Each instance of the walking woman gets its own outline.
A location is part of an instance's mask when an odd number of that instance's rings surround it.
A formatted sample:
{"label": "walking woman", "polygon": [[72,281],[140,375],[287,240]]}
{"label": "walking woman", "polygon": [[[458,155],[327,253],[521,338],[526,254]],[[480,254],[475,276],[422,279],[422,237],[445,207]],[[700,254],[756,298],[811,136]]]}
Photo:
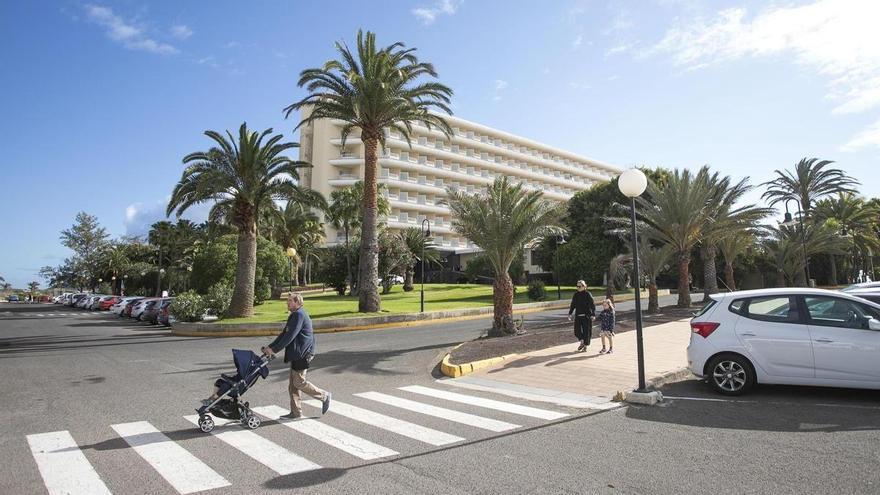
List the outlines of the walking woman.
{"label": "walking woman", "polygon": [[595,315],[596,310],[594,301],[591,294],[587,289],[587,283],[583,280],[577,281],[577,291],[572,298],[568,314],[569,321],[572,321],[572,315],[574,312],[574,332],[575,336],[580,342],[576,352],[585,352],[590,343],[592,328],[592,320]]}

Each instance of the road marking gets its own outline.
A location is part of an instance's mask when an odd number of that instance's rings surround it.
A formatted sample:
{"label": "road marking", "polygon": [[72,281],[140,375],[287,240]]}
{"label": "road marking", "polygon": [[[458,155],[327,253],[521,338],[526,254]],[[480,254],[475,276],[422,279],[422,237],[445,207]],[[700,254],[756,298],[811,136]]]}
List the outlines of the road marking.
{"label": "road marking", "polygon": [[36,462],[48,493],[52,495],[72,494],[93,495],[102,495],[111,493],[80,449],[71,435],[67,430],[47,433],[28,435],[27,439],[33,456]]}
{"label": "road marking", "polygon": [[[320,469],[319,465],[291,452],[283,447],[262,437],[251,431],[239,429],[218,432],[215,428],[212,435],[242,452],[281,475],[285,475]],[[190,422],[198,426],[199,415],[184,416]],[[215,427],[238,422],[229,421],[219,422],[217,417]]]}
{"label": "road marking", "polygon": [[785,401],[770,401],[752,400],[734,399],[712,398],[697,397],[669,396],[664,395],[664,399],[694,401],[715,402],[751,404],[770,405],[797,406],[845,408],[872,410],[880,410],[879,406],[869,406],[853,404],[831,403],[812,403]]}
{"label": "road marking", "polygon": [[[460,437],[391,417],[355,406],[350,405],[333,400],[330,411],[360,422],[426,443],[436,446],[445,445],[465,440]],[[305,404],[315,407],[321,407],[321,403],[314,400],[306,400]]]}
{"label": "road marking", "polygon": [[614,402],[604,397],[592,396],[527,386],[468,376],[455,379],[439,379],[434,381],[440,384],[473,390],[482,391],[537,402],[544,402],[560,406],[582,409],[588,409],[607,410],[621,407],[620,403]]}
{"label": "road marking", "polygon": [[43,314],[38,314],[35,316],[40,317],[44,317],[47,315]]}
{"label": "road marking", "polygon": [[253,411],[272,420],[278,421],[285,426],[347,453],[364,460],[371,460],[398,455],[398,452],[366,440],[315,420],[306,418],[293,420],[289,420],[279,417],[290,412],[278,406],[253,407]]}
{"label": "road marking", "polygon": [[568,416],[568,414],[531,407],[514,404],[506,402],[472,396],[421,386],[406,386],[399,389],[414,393],[437,398],[511,413],[526,416],[547,420],[557,420]]}
{"label": "road marking", "polygon": [[181,494],[191,493],[231,485],[228,481],[185,449],[174,442],[148,422],[142,421],[114,425],[110,425],[117,433],[170,484]]}
{"label": "road marking", "polygon": [[396,397],[376,392],[367,392],[353,395],[372,400],[392,406],[419,413],[440,418],[459,423],[495,432],[501,432],[519,428],[520,425],[509,423],[462,412]]}

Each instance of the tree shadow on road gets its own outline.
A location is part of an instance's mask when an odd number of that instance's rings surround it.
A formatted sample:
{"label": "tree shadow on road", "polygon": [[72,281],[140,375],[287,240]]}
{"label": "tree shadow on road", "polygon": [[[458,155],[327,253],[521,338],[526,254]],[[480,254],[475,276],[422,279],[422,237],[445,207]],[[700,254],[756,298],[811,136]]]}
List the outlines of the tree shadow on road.
{"label": "tree shadow on road", "polygon": [[0,338],[0,358],[19,357],[31,357],[38,356],[44,353],[76,349],[89,349],[110,346],[126,346],[142,344],[149,344],[209,339],[211,337],[179,337],[173,336],[167,331],[127,335],[99,336],[92,335],[60,336],[55,335],[47,336],[43,335],[31,337]]}

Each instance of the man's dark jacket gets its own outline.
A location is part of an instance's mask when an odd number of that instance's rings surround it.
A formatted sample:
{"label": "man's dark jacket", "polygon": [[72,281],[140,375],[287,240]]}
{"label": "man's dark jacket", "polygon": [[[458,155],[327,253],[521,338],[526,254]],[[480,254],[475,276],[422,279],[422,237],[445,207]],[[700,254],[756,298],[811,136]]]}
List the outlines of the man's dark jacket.
{"label": "man's dark jacket", "polygon": [[596,312],[596,309],[594,301],[590,292],[585,290],[586,291],[579,291],[575,292],[572,298],[569,310],[569,316],[574,312],[575,315],[585,315],[589,317],[595,316]]}
{"label": "man's dark jacket", "polygon": [[290,362],[293,369],[300,370],[307,369],[310,361],[315,352],[315,342],[311,319],[305,310],[301,306],[297,311],[291,312],[283,331],[269,346],[277,354],[282,348],[285,350],[284,363]]}

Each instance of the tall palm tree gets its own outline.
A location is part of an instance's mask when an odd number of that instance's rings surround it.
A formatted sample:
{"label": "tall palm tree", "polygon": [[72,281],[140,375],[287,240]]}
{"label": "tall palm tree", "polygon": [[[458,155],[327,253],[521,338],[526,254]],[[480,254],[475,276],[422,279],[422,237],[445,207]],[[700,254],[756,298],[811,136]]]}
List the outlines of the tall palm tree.
{"label": "tall palm tree", "polygon": [[708,302],[710,294],[718,293],[718,279],[716,268],[718,245],[727,237],[749,229],[763,218],[773,213],[771,208],[748,205],[737,205],[752,188],[746,178],[734,184],[729,176],[720,176],[717,172],[706,176],[714,192],[710,206],[710,222],[704,226],[701,241],[701,250],[704,266],[704,302]]}
{"label": "tall palm tree", "polygon": [[829,195],[840,193],[855,192],[854,187],[860,183],[847,175],[845,171],[835,168],[827,168],[834,161],[802,158],[796,166],[794,172],[775,170],[776,178],[763,184],[767,189],[762,198],[768,200],[771,207],[781,202],[793,199],[797,199],[800,203],[805,217],[809,219],[812,208],[816,201]]}
{"label": "tall palm tree", "polygon": [[737,291],[734,270],[736,259],[757,243],[754,229],[738,229],[723,237],[721,239],[718,245],[724,259],[724,280],[728,290],[733,291]]}
{"label": "tall palm tree", "polygon": [[659,302],[657,282],[657,278],[670,267],[668,263],[673,253],[671,246],[667,244],[656,246],[650,239],[644,238],[640,240],[639,249],[639,253],[640,269],[647,285],[649,297],[648,304],[648,312],[654,314],[659,313]]}
{"label": "tall palm tree", "polygon": [[323,225],[312,207],[296,202],[290,201],[273,218],[275,238],[284,249],[292,248],[297,252],[293,259],[293,269],[292,278],[295,285],[299,285],[299,267],[305,261],[308,249],[315,245],[316,241],[323,237]]}
{"label": "tall palm tree", "polygon": [[411,263],[406,267],[403,288],[404,291],[412,291],[415,267],[417,259],[421,259],[421,263],[428,265],[439,265],[440,254],[434,246],[430,238],[426,237],[420,228],[414,227],[409,227],[398,233],[399,236],[409,251]]}
{"label": "tall palm tree", "polygon": [[385,146],[385,128],[395,129],[410,144],[413,123],[421,123],[430,129],[437,128],[449,137],[453,132],[445,119],[429,110],[437,109],[450,114],[451,89],[437,82],[419,80],[426,77],[437,78],[433,65],[418,61],[413,48],[408,49],[399,41],[381,49],[377,47],[374,33],[357,31],[357,51],[353,54],[344,43],[335,43],[340,59],[327,61],[322,67],[303,70],[297,85],[307,88],[308,96],[284,109],[287,114],[307,107],[311,110],[304,115],[298,127],[323,119],[336,119],[344,121],[341,132],[342,144],[353,131],[358,129],[365,151],[363,214],[361,251],[359,273],[359,312],[378,312],[381,304],[378,290],[377,181],[378,145]]}
{"label": "tall palm tree", "polygon": [[541,191],[525,191],[521,184],[514,184],[505,176],[497,178],[484,192],[472,195],[459,190],[448,188],[446,201],[452,213],[452,227],[458,234],[471,240],[484,251],[494,270],[493,298],[494,308],[494,319],[490,336],[499,336],[516,332],[512,311],[513,297],[513,284],[509,274],[510,265],[522,252],[523,246],[556,230],[564,211],[564,205],[543,201]]}
{"label": "tall palm tree", "polygon": [[[713,202],[718,193],[710,181],[710,173],[708,167],[704,166],[695,175],[686,169],[677,169],[667,177],[665,185],[659,186],[649,179],[647,193],[642,197],[636,198],[638,219],[637,226],[640,233],[661,243],[671,245],[678,267],[678,307],[688,307],[692,304],[689,290],[691,251],[702,237],[704,228],[712,222]],[[612,223],[621,226],[616,230],[620,232],[629,228],[630,218],[626,217],[608,218]]]}
{"label": "tall palm tree", "polygon": [[777,266],[777,285],[807,285],[804,272],[805,260],[810,256],[822,253],[831,253],[838,254],[842,253],[846,246],[846,241],[828,223],[810,223],[805,230],[801,231],[800,227],[781,225],[777,228],[768,227],[769,236],[762,245]]}
{"label": "tall palm tree", "polygon": [[104,258],[106,272],[111,274],[115,279],[112,289],[114,294],[118,293],[118,289],[122,281],[122,277],[127,271],[131,263],[128,253],[128,248],[127,244],[121,243],[114,243],[106,252]]}
{"label": "tall palm tree", "polygon": [[156,246],[158,254],[157,277],[156,290],[155,297],[161,296],[161,285],[162,271],[164,267],[163,262],[164,257],[170,256],[174,242],[175,234],[174,225],[168,221],[160,221],[154,223],[148,233],[148,241],[151,245]]}
{"label": "tall palm tree", "polygon": [[192,153],[183,158],[183,163],[188,165],[174,189],[166,211],[168,215],[176,211],[178,217],[193,204],[213,201],[212,210],[229,209],[232,222],[238,231],[237,261],[233,294],[228,315],[235,317],[247,317],[253,315],[255,273],[256,268],[257,227],[261,207],[265,207],[267,201],[298,198],[311,194],[299,185],[299,170],[310,165],[282,154],[299,146],[295,142],[282,143],[282,134],[272,135],[272,128],[259,133],[248,130],[245,122],[240,127],[237,139],[227,130],[226,137],[215,131],[206,131],[205,135],[214,141],[215,146],[208,150]]}
{"label": "tall palm tree", "polygon": [[[853,258],[857,251],[873,253],[880,249],[880,239],[877,234],[877,226],[880,219],[880,211],[874,203],[870,203],[852,193],[839,193],[836,198],[828,198],[820,200],[815,207],[814,216],[817,221],[833,222],[837,231],[850,240]],[[832,284],[837,285],[836,256],[831,253]],[[854,277],[857,270],[854,262],[851,271]]]}

